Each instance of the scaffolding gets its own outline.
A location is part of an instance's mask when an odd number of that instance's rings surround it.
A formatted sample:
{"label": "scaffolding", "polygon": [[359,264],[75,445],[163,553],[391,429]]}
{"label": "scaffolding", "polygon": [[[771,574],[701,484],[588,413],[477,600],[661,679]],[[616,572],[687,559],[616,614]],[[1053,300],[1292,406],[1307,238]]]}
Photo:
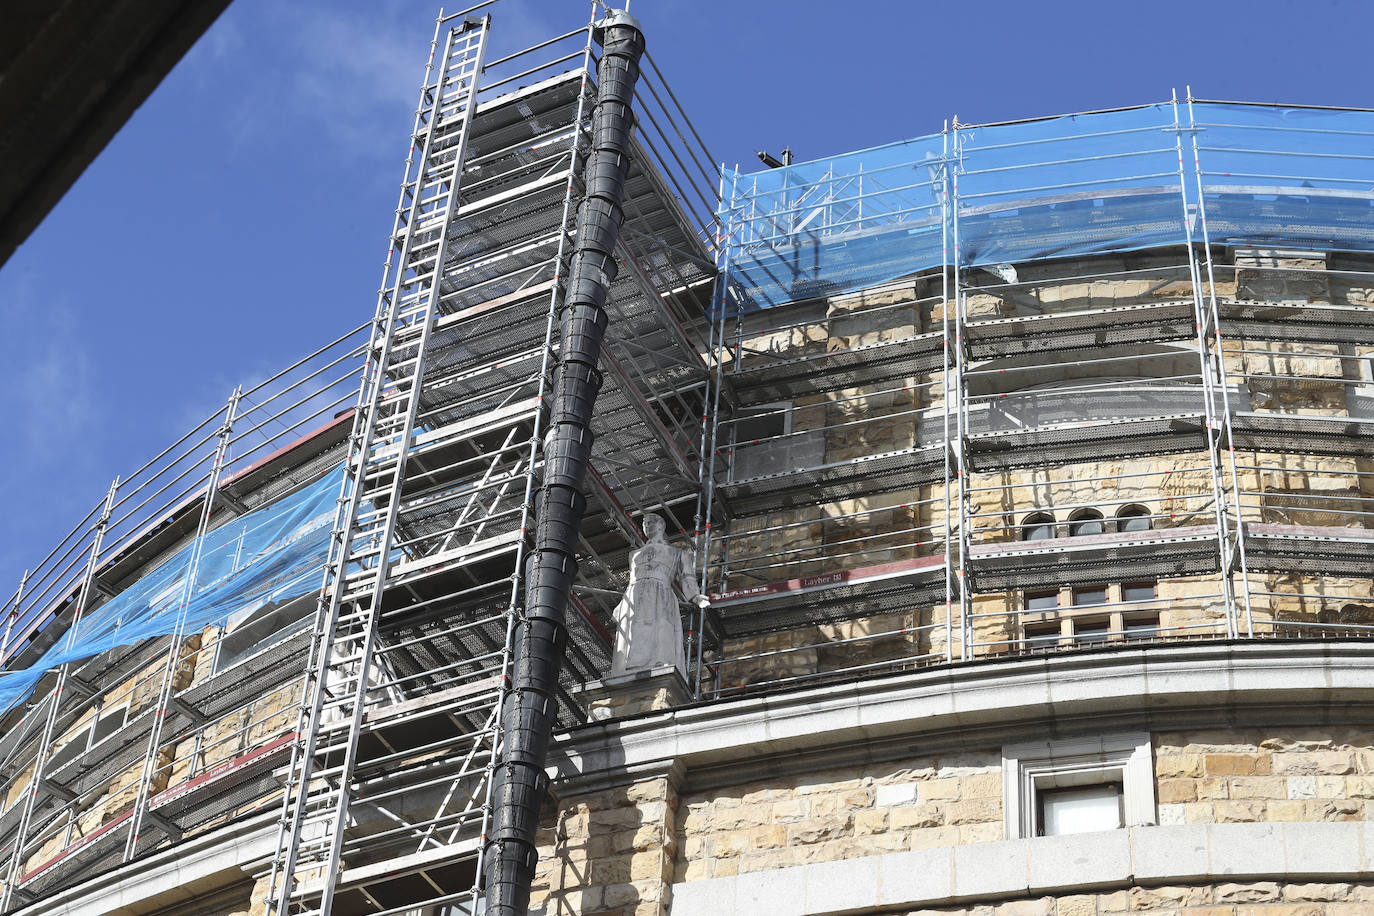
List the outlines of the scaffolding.
{"label": "scaffolding", "polygon": [[[504,48],[498,10],[489,2],[438,19],[374,319],[263,384],[234,392],[229,405],[124,481],[29,575],[10,606],[2,655],[16,674],[69,634],[80,644],[81,622],[167,557],[197,559],[231,519],[332,486],[311,584],[285,601],[237,610],[201,634],[197,618],[174,614],[164,633],[78,658],[47,674],[9,715],[12,725],[0,739],[6,804],[0,818],[6,875],[3,911],[15,911],[63,886],[234,819],[253,817],[282,831],[269,877],[272,912],[400,912],[437,904],[469,911],[476,906],[491,773],[501,738],[496,713],[508,684],[511,627],[522,607],[525,554],[532,536],[531,495],[540,478],[551,361],[558,348],[555,315],[571,249],[595,82],[594,3],[585,24],[530,47]],[[610,316],[574,589],[559,718],[565,727],[586,717],[569,688],[604,675],[613,639],[612,609],[624,589],[629,552],[643,542],[636,517],[652,508],[668,518],[670,536],[691,537],[707,373],[698,327],[714,281],[712,160],[650,56],[635,95],[619,272],[606,307]]]}
{"label": "scaffolding", "polygon": [[[699,700],[1013,654],[1148,644],[1162,639],[1339,638],[1374,635],[1374,565],[1366,559],[1374,507],[1374,191],[1361,145],[1374,136],[1370,114],[1186,100],[1016,124],[947,126],[939,135],[749,176],[718,168],[648,54],[634,98],[635,124],[596,416],[561,684],[560,726],[586,721],[578,687],[607,673],[618,601],[643,512],[661,513],[677,543],[694,548],[709,604],[688,623],[691,685]],[[243,820],[278,837],[267,888],[272,913],[476,911],[514,625],[521,615],[558,338],[555,321],[574,238],[597,62],[591,24],[509,51],[491,2],[437,20],[374,317],[263,383],[235,389],[225,406],[110,490],[14,591],[0,644],[6,729],[0,737],[0,912],[33,911],[48,894],[212,828]],[[250,524],[297,505],[315,523],[292,530],[296,562],[277,570],[247,547]],[[223,563],[272,573],[251,599],[224,595]],[[165,569],[178,570],[129,631],[119,609]]]}
{"label": "scaffolding", "polygon": [[1000,655],[1182,638],[1367,636],[1374,632],[1374,579],[1358,545],[1367,543],[1370,315],[1369,167],[1358,146],[1374,134],[1369,113],[1177,100],[1157,105],[999,125],[947,125],[943,134],[752,175],[722,169],[720,274],[712,315],[713,405],[703,477],[707,503],[728,521],[705,532],[698,559],[713,602],[697,623],[706,635],[694,660],[702,698]]}

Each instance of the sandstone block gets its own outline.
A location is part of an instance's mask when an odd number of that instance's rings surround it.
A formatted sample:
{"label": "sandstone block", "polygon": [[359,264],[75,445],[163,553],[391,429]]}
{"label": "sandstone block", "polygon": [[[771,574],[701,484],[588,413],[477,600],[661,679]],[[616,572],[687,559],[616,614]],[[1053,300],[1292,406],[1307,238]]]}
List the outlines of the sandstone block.
{"label": "sandstone block", "polygon": [[1328,801],[1320,801],[1312,809],[1313,819],[1323,821],[1356,821],[1362,819],[1363,807],[1359,801],[1337,799]]}
{"label": "sandstone block", "polygon": [[1001,822],[1002,817],[1001,800],[996,798],[991,799],[981,798],[952,802],[945,807],[945,816],[948,823],[957,825],[983,823],[993,821]]}
{"label": "sandstone block", "polygon": [[1281,895],[1280,886],[1275,882],[1259,882],[1250,884],[1236,884],[1226,883],[1217,885],[1214,890],[1215,901],[1219,903],[1242,903],[1279,901]]}
{"label": "sandstone block", "polygon": [[997,841],[1003,839],[1003,825],[999,822],[982,823],[961,825],[957,828],[959,845]]}
{"label": "sandstone block", "polygon": [[997,916],[1055,916],[1055,902],[1053,898],[1046,897],[1040,899],[1017,901],[999,904],[994,911]]}
{"label": "sandstone block", "polygon": [[959,779],[951,777],[922,780],[918,785],[918,796],[921,801],[940,800],[953,800],[960,797]]}
{"label": "sandstone block", "polygon": [[1055,916],[1097,916],[1097,897],[1092,895],[1075,895],[1061,898],[1057,902]]}
{"label": "sandstone block", "polygon": [[1203,759],[1201,754],[1162,754],[1156,758],[1156,775],[1162,778],[1169,777],[1185,777],[1194,778],[1203,776]]}
{"label": "sandstone block", "polygon": [[1271,771],[1271,755],[1267,753],[1253,753],[1249,754],[1205,754],[1204,765],[1207,776],[1258,775],[1269,775]]}
{"label": "sandstone block", "polygon": [[920,828],[939,827],[943,822],[943,811],[939,805],[919,805],[892,809],[889,813],[889,823],[892,830],[902,830]]}
{"label": "sandstone block", "polygon": [[1164,886],[1151,888],[1135,887],[1129,890],[1130,909],[1137,911],[1152,911],[1198,905],[1209,902],[1210,889],[1203,887],[1184,887]]}
{"label": "sandstone block", "polygon": [[950,847],[959,844],[959,828],[952,826],[940,826],[913,830],[910,834],[908,848],[915,852],[926,849]]}
{"label": "sandstone block", "polygon": [[818,819],[787,826],[788,842],[792,844],[812,844],[847,836],[851,833],[852,818],[848,816],[823,819]]}
{"label": "sandstone block", "polygon": [[1238,777],[1229,780],[1228,791],[1230,799],[1281,799],[1287,797],[1287,781],[1281,777]]}
{"label": "sandstone block", "polygon": [[918,787],[915,782],[904,783],[876,786],[874,802],[877,807],[884,808],[913,804],[917,801],[918,793]]}
{"label": "sandstone block", "polygon": [[1291,883],[1284,886],[1283,891],[1283,899],[1290,901],[1342,901],[1350,899],[1352,891],[1351,885],[1342,883]]}
{"label": "sandstone block", "polygon": [[854,819],[854,831],[857,836],[861,836],[885,832],[888,827],[888,811],[880,810],[866,810],[857,812]]}
{"label": "sandstone block", "polygon": [[711,862],[700,860],[689,860],[686,865],[685,869],[679,873],[678,881],[691,881],[700,880],[711,877]]}
{"label": "sandstone block", "polygon": [[1158,782],[1157,791],[1157,801],[1162,804],[1191,802],[1197,800],[1197,781],[1192,779],[1162,779]]}
{"label": "sandstone block", "polygon": [[1248,800],[1246,801],[1218,801],[1214,803],[1216,823],[1256,822],[1264,820],[1265,804],[1261,801]]}
{"label": "sandstone block", "polygon": [[779,824],[755,829],[749,833],[749,844],[754,849],[771,849],[785,846],[787,842],[787,831],[785,826]]}
{"label": "sandstone block", "polygon": [[1272,801],[1267,804],[1266,809],[1267,813],[1266,820],[1284,822],[1295,822],[1307,820],[1307,803],[1300,800],[1293,801]]}

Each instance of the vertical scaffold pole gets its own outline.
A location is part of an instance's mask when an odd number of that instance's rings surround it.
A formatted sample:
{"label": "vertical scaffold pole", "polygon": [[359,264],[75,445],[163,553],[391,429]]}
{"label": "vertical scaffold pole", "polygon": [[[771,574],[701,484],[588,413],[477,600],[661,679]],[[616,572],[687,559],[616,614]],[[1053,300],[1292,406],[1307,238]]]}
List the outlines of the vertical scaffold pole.
{"label": "vertical scaffold pole", "polygon": [[10,642],[14,626],[18,616],[27,584],[31,571],[26,570],[22,576],[21,581],[12,600],[9,604],[10,609],[6,617],[6,622],[3,636],[0,640],[0,668],[3,668],[4,664],[8,657]]}
{"label": "vertical scaffold pole", "polygon": [[[715,495],[716,465],[719,441],[721,394],[724,383],[725,322],[729,295],[729,282],[734,227],[732,221],[738,192],[739,172],[737,165],[731,175],[729,205],[724,202],[725,166],[722,162],[720,221],[719,269],[716,289],[712,299],[716,315],[708,316],[710,327],[709,350],[715,363],[709,404],[703,412],[703,430],[709,425],[709,439],[704,450],[703,498],[704,520],[700,525],[699,592],[709,594],[710,553],[712,534],[712,512]],[[698,609],[702,647],[698,654],[694,698],[701,699],[704,670],[705,609]],[[719,668],[714,689],[719,690]]]}
{"label": "vertical scaffold pole", "polygon": [[[1207,222],[1203,175],[1200,164],[1200,150],[1190,85],[1187,89],[1187,105],[1197,196],[1198,216],[1207,273],[1208,305],[1217,382],[1221,399],[1221,427],[1219,432],[1225,436],[1226,455],[1231,479],[1231,492],[1235,508],[1234,548],[1241,575],[1241,591],[1247,636],[1254,636],[1254,625],[1245,541],[1245,524],[1241,514],[1240,488],[1231,420],[1232,412],[1229,397],[1228,382],[1217,298],[1214,265]],[[1228,579],[1235,566],[1230,562],[1231,552],[1228,546],[1227,555],[1222,559],[1228,563],[1226,573]],[[1234,583],[1232,589],[1234,601]]]}
{"label": "vertical scaffold pole", "polygon": [[[698,575],[698,593],[708,594],[707,572],[709,564],[709,529],[712,511],[717,406],[712,401],[719,384],[715,376],[720,368],[720,355],[717,351],[716,323],[708,313],[708,334],[706,357],[709,362],[702,402],[698,478],[698,494],[693,537]],[[699,607],[693,612],[695,640],[689,650],[688,666],[692,671],[692,691],[695,699],[700,699],[704,660],[704,648],[708,614],[708,607]],[[725,190],[726,167],[722,161],[718,178],[717,209],[715,215],[715,248],[718,263],[724,264],[728,230]],[[717,283],[725,285],[728,281],[722,265],[717,275]]]}
{"label": "vertical scaffold pole", "polygon": [[1236,635],[1234,596],[1228,571],[1228,543],[1220,467],[1215,448],[1216,427],[1214,411],[1216,401],[1209,355],[1200,276],[1192,226],[1193,216],[1187,191],[1182,137],[1185,130],[1179,117],[1177,94],[1174,89],[1172,100],[1177,159],[1177,168],[1190,283],[1194,309],[1195,333],[1201,383],[1213,511],[1218,553],[1219,581],[1225,606],[1226,637],[1230,638]]}
{"label": "vertical scaffold pole", "polygon": [[[152,785],[156,777],[162,734],[175,682],[175,673],[182,660],[180,654],[190,604],[195,595],[195,587],[206,536],[215,507],[215,499],[219,486],[242,390],[239,386],[232,392],[225,410],[225,419],[217,434],[218,438],[207,480],[204,500],[180,595],[178,613],[167,651],[167,662],[164,668],[139,781],[139,786],[129,822],[123,858],[127,862],[136,856],[143,823],[151,817],[148,809]],[[166,832],[173,829],[169,823],[158,822],[159,827]]]}
{"label": "vertical scaffold pole", "polygon": [[[45,776],[44,768],[53,742],[62,698],[72,663],[68,662],[58,668],[55,684],[48,700],[48,708],[30,782],[24,795],[23,807],[13,840],[3,891],[0,895],[0,912],[11,910],[15,893],[21,893],[18,885],[23,876],[24,848],[41,784]],[[109,525],[119,484],[117,476],[110,485],[101,513],[94,527],[89,555],[74,609],[72,623],[66,635],[67,650],[73,648],[79,633],[81,620],[87,607],[100,557],[104,535]]]}
{"label": "vertical scaffold pole", "polygon": [[968,432],[967,395],[964,371],[964,342],[965,298],[961,273],[959,224],[959,175],[962,169],[962,144],[957,117],[952,126],[951,174],[950,181],[951,190],[950,215],[951,237],[950,268],[953,274],[955,299],[954,350],[953,362],[955,377],[956,417],[956,474],[959,485],[958,508],[958,532],[959,543],[956,584],[959,596],[961,659],[966,660],[972,657],[973,626],[971,616],[969,561],[969,474],[966,445]]}
{"label": "vertical scaffold pole", "polygon": [[952,540],[954,525],[951,516],[952,507],[951,494],[953,475],[950,405],[952,368],[951,362],[949,292],[950,238],[949,210],[950,154],[949,122],[945,121],[942,131],[942,156],[940,174],[941,234],[941,289],[943,370],[942,381],[942,434],[944,481],[944,555],[945,589],[945,654],[947,662],[954,662],[953,634],[954,578]]}

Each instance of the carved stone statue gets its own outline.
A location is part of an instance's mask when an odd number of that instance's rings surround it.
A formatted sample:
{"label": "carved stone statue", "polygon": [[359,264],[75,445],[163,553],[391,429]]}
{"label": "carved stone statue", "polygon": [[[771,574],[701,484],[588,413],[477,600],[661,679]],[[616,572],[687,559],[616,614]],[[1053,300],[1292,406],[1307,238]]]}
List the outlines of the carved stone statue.
{"label": "carved stone statue", "polygon": [[612,677],[672,664],[685,676],[686,664],[678,597],[673,587],[675,580],[694,604],[704,608],[710,599],[698,593],[690,553],[667,544],[664,536],[667,525],[660,516],[646,512],[641,521],[647,540],[645,545],[631,554],[629,584],[624,596],[614,611],[616,634],[611,671]]}

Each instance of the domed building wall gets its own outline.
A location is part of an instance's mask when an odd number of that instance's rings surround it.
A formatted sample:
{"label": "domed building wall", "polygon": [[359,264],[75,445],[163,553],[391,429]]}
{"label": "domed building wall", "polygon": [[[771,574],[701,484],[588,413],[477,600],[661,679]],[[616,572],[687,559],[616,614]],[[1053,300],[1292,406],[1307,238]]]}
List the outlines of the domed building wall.
{"label": "domed building wall", "polygon": [[[1175,103],[1021,124],[980,126],[750,177],[727,172],[718,236],[691,220],[662,156],[635,144],[606,354],[582,521],[531,911],[547,914],[974,913],[1001,916],[1351,914],[1374,908],[1374,537],[1374,238],[1360,141],[1374,135],[1365,113],[1319,112],[1311,130],[1277,108]],[[529,494],[538,483],[562,252],[578,178],[591,73],[558,70],[528,84],[520,57],[473,112],[472,140],[485,172],[462,207],[467,248],[446,263],[433,349],[399,361],[355,400],[312,382],[321,366],[354,365],[392,338],[342,339],[299,364],[277,407],[311,392],[300,414],[230,408],[195,431],[200,450],[119,485],[55,554],[0,647],[9,674],[48,672],[11,695],[0,737],[2,910],[23,913],[223,913],[310,912],[330,887],[336,912],[444,915],[478,911],[491,775],[499,766],[512,627],[521,620]],[[353,565],[322,549],[308,588],[261,593],[55,661],[49,653],[90,614],[117,630],[196,599],[147,584],[212,541],[234,558],[224,578],[345,530],[343,487],[328,492],[330,527],[292,526],[266,550],[236,552],[226,534],[326,482],[370,422],[398,424],[394,389],[409,384],[425,395],[412,478],[369,493],[373,512],[400,505],[391,548],[356,546]],[[669,540],[691,552],[710,605],[684,619],[689,668],[609,677],[619,599],[644,512],[666,515]],[[329,568],[339,583],[378,567],[379,623],[329,625]],[[283,419],[293,425],[254,455],[228,445]],[[1287,169],[1233,168],[1235,151],[1300,160]],[[461,21],[447,38],[474,44],[489,23]],[[323,671],[337,692],[311,690]]]}

